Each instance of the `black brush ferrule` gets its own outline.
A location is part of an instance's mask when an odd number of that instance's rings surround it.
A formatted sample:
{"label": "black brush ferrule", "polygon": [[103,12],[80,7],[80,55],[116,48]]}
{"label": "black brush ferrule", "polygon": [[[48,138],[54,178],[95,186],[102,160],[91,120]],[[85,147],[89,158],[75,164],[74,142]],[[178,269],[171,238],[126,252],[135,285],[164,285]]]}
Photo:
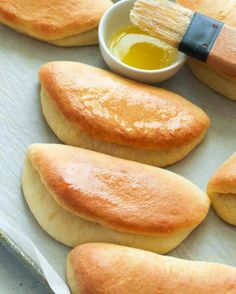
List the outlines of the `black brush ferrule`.
{"label": "black brush ferrule", "polygon": [[203,62],[207,62],[206,61],[213,46],[221,30],[224,25],[222,22],[215,20],[199,13],[195,13],[189,26],[179,45],[178,50],[190,56]]}

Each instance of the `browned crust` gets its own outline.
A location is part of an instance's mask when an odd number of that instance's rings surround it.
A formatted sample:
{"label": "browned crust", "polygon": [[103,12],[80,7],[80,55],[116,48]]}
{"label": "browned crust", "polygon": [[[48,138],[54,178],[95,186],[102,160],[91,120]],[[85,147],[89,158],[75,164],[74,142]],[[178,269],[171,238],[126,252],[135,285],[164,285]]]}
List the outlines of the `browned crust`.
{"label": "browned crust", "polygon": [[44,40],[54,40],[79,34],[93,29],[97,27],[103,14],[112,3],[110,0],[46,0],[48,1],[40,0],[23,0],[19,1],[11,0],[0,0],[0,22],[1,22],[28,35]]}
{"label": "browned crust", "polygon": [[236,194],[236,153],[235,153],[227,159],[216,171],[210,180],[208,184],[208,192],[209,194],[213,193],[230,194]]}
{"label": "browned crust", "polygon": [[141,148],[156,150],[167,150],[178,147],[187,145],[205,132],[209,125],[209,119],[203,111],[182,97],[166,90],[135,82],[121,77],[107,71],[79,63],[65,62],[55,62],[44,65],[40,71],[40,79],[43,86],[50,97],[54,100],[58,107],[71,122],[78,124],[83,131],[92,137],[99,140],[104,141]]}
{"label": "browned crust", "polygon": [[[73,284],[69,279],[69,284],[73,294],[85,294],[89,293],[98,294],[106,294],[110,293],[115,294],[139,294],[143,293],[154,294],[160,293],[167,294],[185,293],[198,294],[209,294],[236,293],[236,268],[220,264],[205,262],[189,261],[176,258],[158,255],[150,252],[132,248],[109,244],[92,243],[79,246],[71,251],[68,257],[68,267],[73,273]],[[76,292],[78,288],[80,292]]]}
{"label": "browned crust", "polygon": [[43,183],[55,199],[63,208],[88,220],[100,223],[105,226],[119,231],[155,235],[160,233],[167,234],[195,228],[205,217],[209,208],[209,200],[206,194],[185,179],[171,172],[137,163],[116,158],[91,151],[69,146],[60,145],[36,144],[29,147],[28,156],[32,164],[39,174]]}
{"label": "browned crust", "polygon": [[199,1],[191,0],[178,0],[177,2],[182,5],[194,11],[197,11],[205,14],[219,20],[224,22],[225,23],[236,27],[236,0],[231,1],[225,0],[197,0]]}

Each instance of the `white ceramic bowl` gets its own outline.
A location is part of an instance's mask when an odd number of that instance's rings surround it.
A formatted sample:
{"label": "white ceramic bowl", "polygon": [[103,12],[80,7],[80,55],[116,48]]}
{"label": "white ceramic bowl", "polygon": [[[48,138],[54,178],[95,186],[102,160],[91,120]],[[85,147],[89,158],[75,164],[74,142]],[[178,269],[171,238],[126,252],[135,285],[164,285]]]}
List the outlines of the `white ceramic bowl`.
{"label": "white ceramic bowl", "polygon": [[108,44],[112,36],[120,29],[131,24],[129,17],[129,13],[134,4],[135,0],[122,0],[111,6],[106,12],[101,19],[98,32],[99,32],[99,43],[101,52],[104,59],[108,66],[115,72],[119,74],[138,81],[149,83],[155,83],[163,81],[173,76],[182,67],[186,60],[186,55],[178,52],[178,58],[176,62],[170,66],[162,69],[156,70],[145,70],[134,68],[123,63],[111,53],[109,49]]}

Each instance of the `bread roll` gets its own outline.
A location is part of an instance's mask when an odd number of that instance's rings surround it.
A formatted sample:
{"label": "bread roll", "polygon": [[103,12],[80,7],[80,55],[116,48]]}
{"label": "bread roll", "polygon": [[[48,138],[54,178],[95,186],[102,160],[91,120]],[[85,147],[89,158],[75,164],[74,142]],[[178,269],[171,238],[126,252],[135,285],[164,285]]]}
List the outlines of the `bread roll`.
{"label": "bread roll", "polygon": [[67,278],[72,294],[86,294],[90,293],[97,294],[227,294],[236,294],[236,268],[220,264],[205,262],[189,261],[176,258],[158,255],[150,252],[132,248],[109,244],[93,243],[79,246],[70,252],[67,259]]}
{"label": "bread roll", "polygon": [[158,166],[166,166],[174,163],[183,158],[197,145],[201,142],[209,126],[209,119],[203,111],[182,97],[166,90],[128,80],[110,72],[83,64],[70,62],[54,62],[44,65],[40,70],[40,77],[42,89],[41,94],[41,100],[43,113],[49,125],[60,140],[67,144],[97,151],[118,157]]}
{"label": "bread roll", "polygon": [[[231,76],[214,70],[210,68],[204,64],[195,60],[189,60],[189,66],[192,71],[197,78],[205,84],[214,90],[231,99],[236,100],[236,76]],[[214,18],[236,28],[236,0],[197,0],[177,0],[180,4],[185,6],[190,9],[197,11]]]}
{"label": "bread roll", "polygon": [[98,24],[103,14],[112,3],[110,0],[26,0],[22,0],[18,1],[14,0],[0,0],[0,22],[24,34],[46,42],[60,46],[76,46],[98,44],[97,30]]}
{"label": "bread roll", "polygon": [[168,252],[182,242],[193,229],[201,223],[206,216],[209,208],[209,197],[194,185],[180,176],[168,171],[153,167],[70,146],[47,144],[37,144],[29,146],[25,165],[22,184],[25,197],[31,211],[42,228],[55,239],[69,246],[74,246],[89,242],[108,242],[138,247],[162,253]]}
{"label": "bread roll", "polygon": [[212,201],[213,206],[220,217],[227,222],[233,225],[236,225],[236,153],[235,153],[220,166],[210,180],[208,184],[208,194]]}

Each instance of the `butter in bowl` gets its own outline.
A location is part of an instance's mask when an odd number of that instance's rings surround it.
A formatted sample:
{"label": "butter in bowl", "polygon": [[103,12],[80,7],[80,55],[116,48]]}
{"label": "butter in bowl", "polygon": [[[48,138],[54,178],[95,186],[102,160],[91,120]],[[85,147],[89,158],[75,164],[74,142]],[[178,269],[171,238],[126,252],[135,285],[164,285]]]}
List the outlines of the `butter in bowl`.
{"label": "butter in bowl", "polygon": [[186,57],[185,54],[179,52],[174,48],[155,38],[149,36],[131,24],[129,14],[134,4],[134,0],[123,0],[111,6],[103,16],[100,23],[99,30],[99,39],[100,49],[103,57],[108,66],[114,71],[122,75],[135,80],[147,83],[155,83],[163,81],[171,77],[176,74],[186,61]]}

